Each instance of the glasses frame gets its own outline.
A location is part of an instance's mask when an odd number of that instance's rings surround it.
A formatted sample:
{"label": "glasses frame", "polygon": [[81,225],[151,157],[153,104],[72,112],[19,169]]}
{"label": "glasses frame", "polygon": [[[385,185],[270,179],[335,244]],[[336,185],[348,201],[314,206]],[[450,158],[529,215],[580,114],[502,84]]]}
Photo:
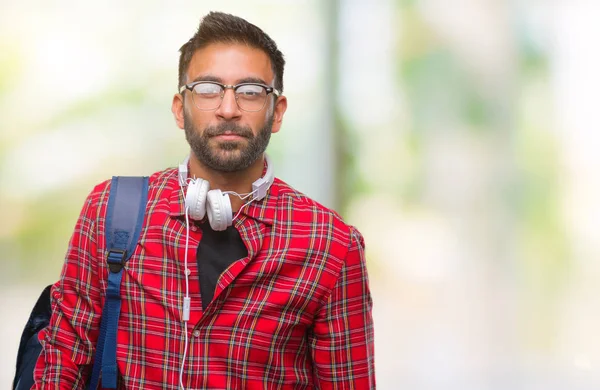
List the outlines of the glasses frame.
{"label": "glasses frame", "polygon": [[[192,98],[197,109],[204,111],[213,111],[218,109],[221,105],[223,101],[225,93],[227,89],[233,89],[236,104],[239,109],[246,112],[259,112],[265,107],[268,95],[272,94],[277,97],[281,96],[281,92],[273,87],[260,83],[247,82],[231,85],[224,84],[214,81],[197,81],[181,86],[178,93],[182,94],[186,90],[192,91]],[[242,108],[239,103],[236,91],[238,88],[246,85],[262,86],[266,91],[266,95],[267,95],[261,108],[256,110],[247,110]],[[219,104],[215,108],[209,109],[202,109],[195,103],[193,91],[194,87],[200,84],[208,84],[219,85],[223,89],[220,95],[221,98]]]}

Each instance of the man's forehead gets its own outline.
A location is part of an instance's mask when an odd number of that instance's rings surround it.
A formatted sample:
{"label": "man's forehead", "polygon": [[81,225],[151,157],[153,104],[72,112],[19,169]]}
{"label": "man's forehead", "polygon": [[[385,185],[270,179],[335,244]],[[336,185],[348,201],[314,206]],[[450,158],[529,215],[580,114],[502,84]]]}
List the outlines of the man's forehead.
{"label": "man's forehead", "polygon": [[187,73],[188,82],[203,78],[211,78],[224,83],[236,83],[246,79],[258,79],[263,80],[267,84],[271,84],[274,78],[271,62],[268,56],[263,50],[243,44],[235,43],[213,43],[197,50],[192,57]]}

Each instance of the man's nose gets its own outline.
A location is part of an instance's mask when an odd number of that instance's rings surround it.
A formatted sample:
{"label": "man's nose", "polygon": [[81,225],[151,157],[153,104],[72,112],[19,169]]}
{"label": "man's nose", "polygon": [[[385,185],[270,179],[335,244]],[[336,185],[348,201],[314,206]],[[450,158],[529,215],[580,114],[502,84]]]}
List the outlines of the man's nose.
{"label": "man's nose", "polygon": [[217,110],[216,114],[221,117],[229,120],[240,116],[241,112],[237,104],[234,90],[232,88],[228,88],[224,90],[222,100],[220,105]]}

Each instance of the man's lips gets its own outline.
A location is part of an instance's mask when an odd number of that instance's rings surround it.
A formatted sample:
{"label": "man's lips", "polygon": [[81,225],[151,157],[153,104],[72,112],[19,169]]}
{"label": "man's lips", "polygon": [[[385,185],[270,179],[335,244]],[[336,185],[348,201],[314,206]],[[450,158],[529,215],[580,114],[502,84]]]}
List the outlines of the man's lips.
{"label": "man's lips", "polygon": [[246,138],[246,137],[240,135],[232,134],[223,134],[212,137],[221,140],[238,140]]}
{"label": "man's lips", "polygon": [[212,136],[212,138],[216,138],[222,140],[239,140],[247,137],[243,135],[234,133],[232,132],[226,132],[224,133],[223,133]]}

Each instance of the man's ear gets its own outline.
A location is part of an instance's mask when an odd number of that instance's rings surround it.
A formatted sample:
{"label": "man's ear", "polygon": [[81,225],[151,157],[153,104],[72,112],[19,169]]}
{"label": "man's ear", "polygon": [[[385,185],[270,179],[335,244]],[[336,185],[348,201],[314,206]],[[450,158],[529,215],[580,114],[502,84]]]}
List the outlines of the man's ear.
{"label": "man's ear", "polygon": [[181,94],[175,94],[173,98],[172,105],[172,111],[175,121],[177,125],[180,129],[184,129],[184,106],[183,102],[184,96]]}
{"label": "man's ear", "polygon": [[282,123],[284,115],[287,109],[287,99],[284,95],[277,98],[275,104],[273,118],[272,133],[276,133],[280,130]]}

